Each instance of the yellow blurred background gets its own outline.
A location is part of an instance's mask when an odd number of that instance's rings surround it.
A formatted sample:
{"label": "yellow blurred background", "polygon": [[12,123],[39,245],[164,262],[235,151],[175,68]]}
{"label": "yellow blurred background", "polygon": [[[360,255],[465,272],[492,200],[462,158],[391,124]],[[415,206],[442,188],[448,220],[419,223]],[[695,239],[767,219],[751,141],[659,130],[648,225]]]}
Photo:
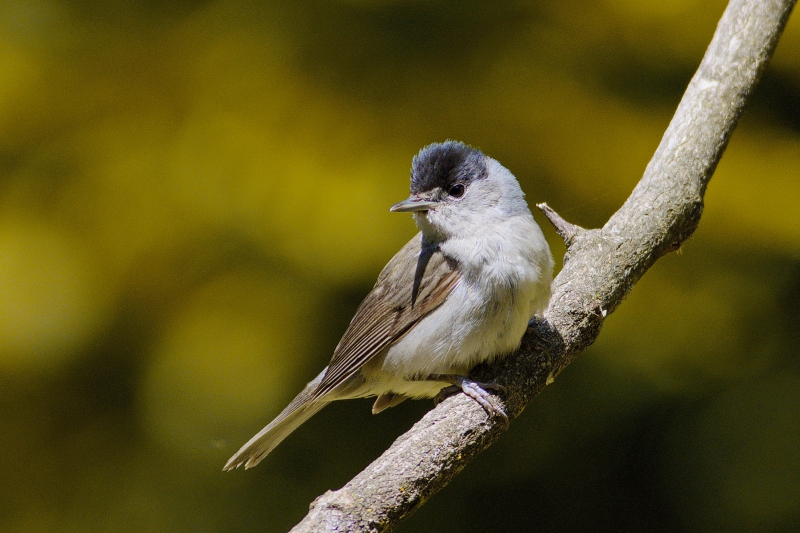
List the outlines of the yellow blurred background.
{"label": "yellow blurred background", "polygon": [[[713,33],[726,2],[691,0],[499,1],[398,0],[170,1],[5,0],[0,6],[0,530],[11,533],[50,531],[283,531],[301,519],[314,497],[344,484],[430,408],[430,401],[409,402],[373,418],[368,401],[338,402],[296,432],[254,471],[221,473],[225,459],[275,415],[326,363],[349,319],[384,264],[416,231],[408,215],[389,214],[387,207],[407,196],[410,159],[423,145],[453,137],[479,147],[516,173],[531,204],[546,201],[571,222],[597,228],[622,204],[642,173]],[[696,237],[652,269],[607,323],[597,343],[559,377],[496,444],[402,527],[401,531],[797,531],[800,523],[800,21],[795,16],[708,189],[706,210]],[[558,261],[564,244],[545,226]]]}

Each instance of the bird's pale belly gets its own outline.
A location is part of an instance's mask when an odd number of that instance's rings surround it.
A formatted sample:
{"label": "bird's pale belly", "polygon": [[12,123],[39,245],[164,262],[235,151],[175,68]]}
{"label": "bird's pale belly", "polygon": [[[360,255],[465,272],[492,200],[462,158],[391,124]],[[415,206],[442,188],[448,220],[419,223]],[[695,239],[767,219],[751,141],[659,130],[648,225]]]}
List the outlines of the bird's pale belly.
{"label": "bird's pale belly", "polygon": [[428,315],[403,337],[385,350],[362,368],[362,374],[372,395],[392,392],[412,397],[432,397],[448,383],[423,380],[432,375],[443,374],[467,375],[475,365],[510,353],[517,348],[531,318],[530,305],[518,305],[520,301],[529,302],[530,298],[525,292],[516,295],[517,305],[501,302],[489,309],[483,308],[478,312],[479,306],[471,305],[470,298],[486,298],[461,285],[436,312]]}

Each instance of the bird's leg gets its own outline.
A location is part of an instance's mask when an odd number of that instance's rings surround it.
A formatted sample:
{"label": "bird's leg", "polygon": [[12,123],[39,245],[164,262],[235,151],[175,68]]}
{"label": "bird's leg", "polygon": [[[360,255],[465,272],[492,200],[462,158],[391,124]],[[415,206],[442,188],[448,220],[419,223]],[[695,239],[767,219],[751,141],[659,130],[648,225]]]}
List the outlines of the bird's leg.
{"label": "bird's leg", "polygon": [[474,381],[465,376],[450,374],[430,375],[426,380],[451,383],[451,387],[445,387],[435,396],[434,400],[435,406],[451,394],[461,391],[479,404],[486,412],[490,417],[499,416],[508,424],[509,420],[507,415],[503,409],[495,404],[491,399],[491,395],[486,389],[504,392],[507,390],[504,386],[494,383],[484,383]]}

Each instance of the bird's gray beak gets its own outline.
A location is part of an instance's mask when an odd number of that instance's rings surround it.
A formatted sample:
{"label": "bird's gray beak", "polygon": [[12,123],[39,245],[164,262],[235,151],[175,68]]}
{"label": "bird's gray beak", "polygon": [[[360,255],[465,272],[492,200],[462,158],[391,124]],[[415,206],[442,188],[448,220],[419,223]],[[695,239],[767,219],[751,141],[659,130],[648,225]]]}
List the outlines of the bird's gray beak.
{"label": "bird's gray beak", "polygon": [[390,208],[390,212],[423,212],[431,209],[437,205],[437,202],[429,201],[414,195],[405,200],[394,205]]}

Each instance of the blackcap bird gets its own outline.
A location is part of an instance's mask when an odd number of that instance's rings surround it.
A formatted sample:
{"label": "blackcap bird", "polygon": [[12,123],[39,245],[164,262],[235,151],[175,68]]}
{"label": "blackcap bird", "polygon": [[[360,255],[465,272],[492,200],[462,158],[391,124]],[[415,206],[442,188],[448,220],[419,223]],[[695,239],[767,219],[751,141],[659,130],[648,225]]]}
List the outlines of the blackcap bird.
{"label": "blackcap bird", "polygon": [[378,396],[371,410],[376,414],[409,398],[435,397],[444,387],[455,386],[482,405],[489,415],[506,416],[492,401],[486,385],[468,379],[471,368],[515,351],[531,319],[544,311],[550,296],[553,260],[548,244],[531,214],[516,178],[497,161],[460,142],[449,141],[424,147],[412,160],[410,198],[391,206],[390,212],[411,212],[420,232],[389,261],[369,294],[361,304],[333,354],[330,364],[271,422],[242,447],[226,464],[224,470],[255,466],[290,433],[333,400]]}

